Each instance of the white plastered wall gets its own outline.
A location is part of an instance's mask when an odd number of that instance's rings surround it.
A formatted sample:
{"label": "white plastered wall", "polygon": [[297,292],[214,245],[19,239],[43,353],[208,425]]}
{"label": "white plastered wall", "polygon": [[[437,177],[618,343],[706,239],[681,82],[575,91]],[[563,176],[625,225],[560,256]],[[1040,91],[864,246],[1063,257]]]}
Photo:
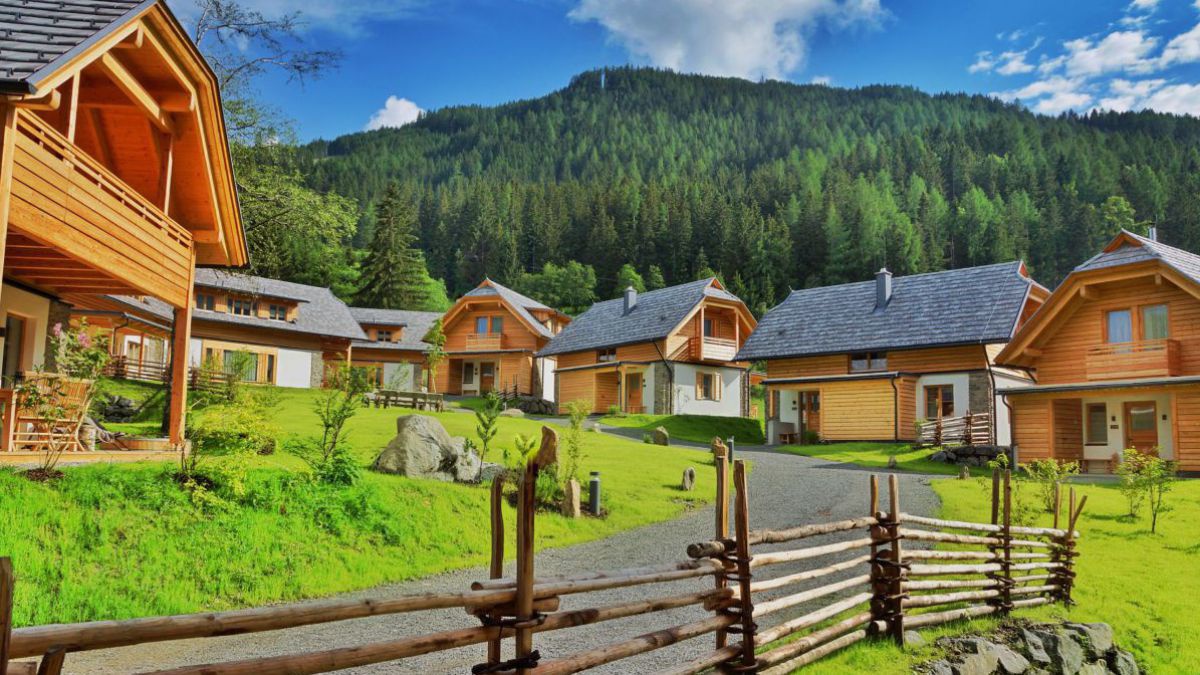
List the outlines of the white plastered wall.
{"label": "white plastered wall", "polygon": [[281,387],[304,388],[310,388],[311,384],[313,358],[320,360],[322,355],[317,352],[279,348],[277,356],[276,373],[276,384]]}
{"label": "white plastered wall", "polygon": [[550,357],[536,358],[540,371],[541,388],[540,397],[545,400],[555,402],[556,398],[556,374],[557,362],[556,358]]}
{"label": "white plastered wall", "polygon": [[[21,364],[18,370],[29,370],[44,363],[49,316],[50,299],[7,284],[3,284],[0,294],[0,320],[6,320],[10,314],[18,316],[26,321],[23,339],[24,346]],[[0,336],[0,351],[4,347],[5,339]]]}
{"label": "white plastered wall", "polygon": [[[684,363],[675,363],[675,414],[703,415],[737,417],[741,414],[741,379],[746,372],[735,368],[710,367]],[[695,383],[698,372],[715,373],[721,381],[722,393],[720,400],[697,400]]]}
{"label": "white plastered wall", "polygon": [[[1124,403],[1154,401],[1156,405],[1156,413],[1159,453],[1164,459],[1175,459],[1172,434],[1171,394],[1167,393],[1148,394],[1112,396],[1081,396],[1084,433],[1083,459],[1092,460],[1108,460],[1115,454],[1119,454],[1125,449],[1125,434]],[[1098,443],[1088,437],[1086,406],[1092,403],[1101,403],[1106,405],[1107,443]]]}
{"label": "white plastered wall", "polygon": [[954,407],[953,416],[962,416],[969,408],[969,375],[965,373],[941,373],[937,374],[924,375],[918,378],[916,386],[916,418],[920,420],[929,419],[932,415],[926,409],[926,403],[925,386],[952,385],[954,394]]}

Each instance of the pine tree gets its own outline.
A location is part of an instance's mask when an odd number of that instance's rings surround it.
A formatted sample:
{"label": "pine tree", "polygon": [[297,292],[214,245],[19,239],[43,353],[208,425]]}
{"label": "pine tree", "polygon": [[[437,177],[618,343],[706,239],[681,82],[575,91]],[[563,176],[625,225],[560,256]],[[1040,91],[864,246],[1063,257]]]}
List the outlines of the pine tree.
{"label": "pine tree", "polygon": [[377,206],[375,231],[362,266],[361,282],[353,300],[360,306],[390,309],[424,309],[429,303],[429,279],[422,251],[413,247],[417,240],[415,232],[417,213],[412,193],[402,194],[398,185],[392,183]]}
{"label": "pine tree", "polygon": [[645,278],[645,282],[646,290],[657,290],[665,287],[666,285],[661,268],[657,265],[650,265]]}

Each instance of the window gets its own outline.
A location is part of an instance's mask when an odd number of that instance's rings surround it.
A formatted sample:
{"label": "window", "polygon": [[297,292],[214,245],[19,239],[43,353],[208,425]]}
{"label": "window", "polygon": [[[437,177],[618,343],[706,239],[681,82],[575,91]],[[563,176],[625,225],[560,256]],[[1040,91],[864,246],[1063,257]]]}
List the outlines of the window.
{"label": "window", "polygon": [[259,354],[250,352],[225,350],[223,354],[224,371],[241,379],[246,382],[258,382],[258,374]]}
{"label": "window", "polygon": [[866,352],[864,353],[856,353],[851,355],[850,368],[851,372],[866,372],[887,370],[887,356],[886,352]]}
{"label": "window", "polygon": [[1133,340],[1132,321],[1131,311],[1127,309],[1107,311],[1105,324],[1106,328],[1105,341],[1109,344],[1130,342]]}
{"label": "window", "polygon": [[710,318],[705,318],[703,324],[703,337],[715,337],[715,327],[714,320]]}
{"label": "window", "polygon": [[491,319],[491,334],[498,334],[502,333],[503,323],[503,316],[492,316]]}
{"label": "window", "polygon": [[268,354],[266,357],[266,364],[265,383],[274,383],[275,379],[275,354]]}
{"label": "window", "polygon": [[1165,304],[1141,306],[1142,340],[1160,340],[1169,338],[1168,319],[1168,308]]}
{"label": "window", "polygon": [[474,383],[474,363],[463,363],[463,376],[462,380],[463,384],[470,385]]}
{"label": "window", "polygon": [[1091,403],[1086,405],[1086,432],[1087,444],[1092,445],[1107,445],[1108,437],[1107,433],[1108,429],[1107,414],[1106,405],[1102,403]]}
{"label": "window", "polygon": [[244,316],[253,316],[256,312],[255,303],[248,300],[236,299],[232,299],[230,307],[230,311],[232,314]]}
{"label": "window", "polygon": [[954,390],[953,385],[933,385],[925,387],[925,416],[929,419],[936,419],[954,417]]}
{"label": "window", "polygon": [[286,321],[287,319],[287,307],[282,305],[270,304],[268,308],[268,315],[271,320]]}
{"label": "window", "polygon": [[197,294],[196,297],[195,308],[212,311],[215,307],[215,296],[208,294]]}
{"label": "window", "polygon": [[597,362],[611,362],[616,360],[616,348],[611,348],[609,349],[605,349],[597,350]]}
{"label": "window", "polygon": [[486,334],[488,331],[488,317],[477,317],[475,321],[475,334]]}
{"label": "window", "polygon": [[376,329],[376,342],[393,342],[393,334],[391,330]]}
{"label": "window", "polygon": [[696,395],[697,400],[702,400],[719,401],[721,398],[721,389],[719,376],[714,373],[697,372]]}

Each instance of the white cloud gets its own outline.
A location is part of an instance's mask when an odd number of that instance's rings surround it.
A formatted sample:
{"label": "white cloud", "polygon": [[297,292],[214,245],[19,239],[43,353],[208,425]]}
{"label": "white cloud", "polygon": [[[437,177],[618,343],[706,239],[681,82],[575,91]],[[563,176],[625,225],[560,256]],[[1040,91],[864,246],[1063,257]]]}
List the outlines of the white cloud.
{"label": "white cloud", "polygon": [[1005,52],[1000,55],[999,60],[1003,62],[995,71],[1002,75],[1011,75],[1027,73],[1034,71],[1034,66],[1026,62],[1025,59],[1030,50],[1012,51]]}
{"label": "white cloud", "polygon": [[832,84],[833,80],[831,76],[825,75],[818,75],[811,78],[811,84],[822,85],[828,86]]}
{"label": "white cloud", "polygon": [[1143,107],[1161,112],[1181,114],[1200,115],[1200,84],[1177,84],[1162,87],[1149,96],[1143,103]]}
{"label": "white cloud", "polygon": [[1167,67],[1178,64],[1194,62],[1200,60],[1200,23],[1190,30],[1171,39],[1164,48],[1159,61],[1160,67]]}
{"label": "white cloud", "polygon": [[385,127],[400,127],[416,121],[424,111],[413,102],[405,98],[399,98],[395,96],[389,96],[386,101],[384,107],[373,114],[364,129],[369,131]]}
{"label": "white cloud", "polygon": [[1134,11],[1152,11],[1156,9],[1160,1],[1161,0],[1133,0],[1129,6],[1129,10]]}
{"label": "white cloud", "polygon": [[1042,80],[1037,80],[1020,88],[1003,92],[995,92],[991,95],[1004,99],[1025,101],[1058,92],[1072,92],[1081,87],[1085,81],[1079,78],[1068,78],[1060,76],[1055,76]]}
{"label": "white cloud", "polygon": [[1119,78],[1112,80],[1109,84],[1109,95],[1101,99],[1096,106],[1100,109],[1112,110],[1120,112],[1144,108],[1144,99],[1151,93],[1166,83],[1164,79],[1154,79],[1134,81]]}
{"label": "white cloud", "polygon": [[1057,91],[1048,96],[1037,101],[1033,108],[1037,112],[1045,114],[1055,115],[1068,110],[1081,108],[1091,104],[1092,96],[1083,92],[1073,91]]}
{"label": "white cloud", "polygon": [[683,71],[748,78],[780,78],[801,68],[806,58],[809,35],[820,26],[836,31],[858,25],[875,27],[888,15],[877,0],[661,0],[581,0],[569,13],[570,18],[582,22],[595,21],[608,30],[612,39],[624,46],[629,52],[657,66]]}
{"label": "white cloud", "polygon": [[1154,68],[1154,61],[1148,57],[1158,43],[1158,39],[1146,35],[1141,31],[1114,31],[1096,42],[1088,38],[1081,38],[1063,43],[1067,50],[1066,69],[1069,75],[1095,76],[1110,72],[1148,72]]}
{"label": "white cloud", "polygon": [[995,66],[997,62],[990,51],[984,51],[976,53],[976,61],[967,68],[969,73],[987,72],[992,70]]}

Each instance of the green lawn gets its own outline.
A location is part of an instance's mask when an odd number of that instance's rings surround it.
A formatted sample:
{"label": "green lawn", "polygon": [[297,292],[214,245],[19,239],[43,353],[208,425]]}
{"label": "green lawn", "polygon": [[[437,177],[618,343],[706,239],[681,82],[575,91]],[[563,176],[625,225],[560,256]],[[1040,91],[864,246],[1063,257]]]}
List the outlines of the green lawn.
{"label": "green lawn", "polygon": [[[303,462],[289,453],[254,458],[243,484],[218,488],[220,503],[198,503],[174,482],[171,462],[67,468],[64,479],[49,485],[30,482],[11,470],[0,471],[0,553],[12,557],[19,577],[15,621],[21,625],[221,609],[327,595],[484,563],[489,549],[486,488],[365,473],[357,487],[328,489],[302,479]],[[538,516],[538,546],[547,547],[579,543],[675,516],[711,498],[714,486],[708,457],[691,449],[655,448],[651,459],[646,445],[602,434],[584,433],[582,472],[601,471],[608,518],[571,520],[552,513]],[[406,410],[365,408],[351,422],[350,438],[356,458],[366,466],[394,433],[395,421]],[[313,433],[319,428],[311,407],[314,391],[284,390],[274,416],[284,438]],[[534,421],[503,418],[497,442],[510,445],[516,434],[539,435],[540,425]],[[435,414],[453,435],[474,435],[474,416],[460,411]],[[695,492],[683,493],[677,487],[682,471],[692,465],[700,474]],[[515,535],[511,509],[505,509],[510,543]],[[226,460],[213,459],[212,469],[220,469]]]}
{"label": "green lawn", "polygon": [[137,436],[159,436],[165,408],[165,399],[163,386],[139,381],[104,378],[99,381],[96,397],[97,404],[106,396],[122,396],[143,404],[134,420],[127,423],[105,423],[104,426],[111,431],[124,433]]}
{"label": "green lawn", "polygon": [[[848,463],[871,468],[886,468],[890,457],[896,457],[897,468],[901,470],[933,474],[958,475],[960,470],[958,466],[928,460],[927,457],[935,451],[929,448],[915,448],[906,444],[871,442],[847,442],[812,445],[802,445],[780,446],[781,451],[822,459],[835,463]],[[991,472],[984,468],[972,467],[972,474],[983,475]]]}
{"label": "green lawn", "polygon": [[607,415],[600,418],[600,422],[613,426],[641,429],[648,433],[659,426],[665,427],[672,439],[708,444],[715,435],[725,439],[733,435],[739,444],[759,445],[765,442],[761,421],[749,418],[690,415],[664,415],[632,414],[630,415]]}

